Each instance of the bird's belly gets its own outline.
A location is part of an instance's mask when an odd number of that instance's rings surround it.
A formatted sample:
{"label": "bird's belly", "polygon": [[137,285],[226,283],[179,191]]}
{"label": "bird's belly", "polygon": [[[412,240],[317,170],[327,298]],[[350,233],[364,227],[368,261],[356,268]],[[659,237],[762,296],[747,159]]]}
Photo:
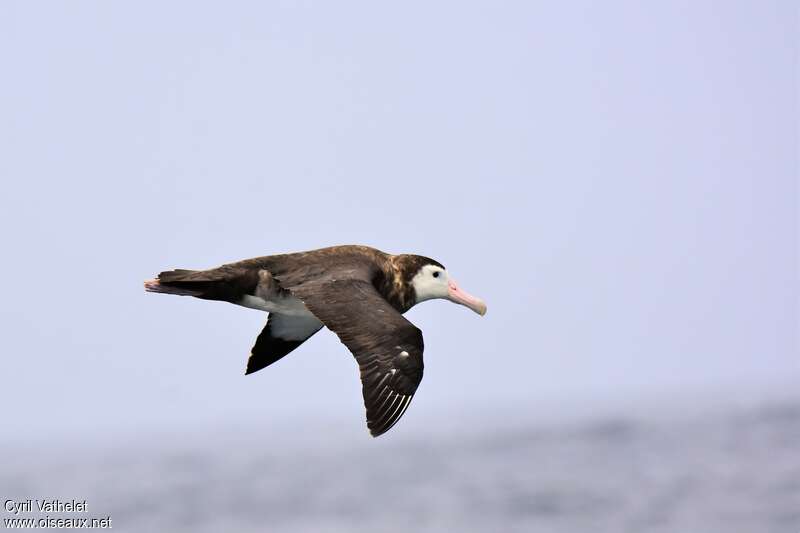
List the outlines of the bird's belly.
{"label": "bird's belly", "polygon": [[273,312],[288,316],[314,316],[300,300],[293,296],[276,296],[267,299],[259,296],[250,295],[246,295],[236,304],[249,308],[267,312]]}

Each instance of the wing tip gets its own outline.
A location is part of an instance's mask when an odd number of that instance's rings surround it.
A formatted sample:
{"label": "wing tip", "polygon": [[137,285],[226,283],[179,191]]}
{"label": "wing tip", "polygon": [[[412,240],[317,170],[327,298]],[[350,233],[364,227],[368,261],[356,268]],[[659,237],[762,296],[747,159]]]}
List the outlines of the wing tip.
{"label": "wing tip", "polygon": [[244,375],[249,375],[254,373],[265,368],[275,361],[270,361],[261,354],[251,353],[247,361],[247,364],[245,370]]}
{"label": "wing tip", "polygon": [[374,439],[386,433],[396,425],[405,413],[411,402],[413,395],[404,395],[399,397],[399,403],[390,405],[390,409],[394,409],[394,410],[387,419],[385,413],[377,420],[373,424],[368,419],[368,427],[370,434]]}
{"label": "wing tip", "polygon": [[386,428],[382,430],[380,430],[372,428],[368,428],[369,433],[372,438],[377,438],[385,434],[390,428]]}

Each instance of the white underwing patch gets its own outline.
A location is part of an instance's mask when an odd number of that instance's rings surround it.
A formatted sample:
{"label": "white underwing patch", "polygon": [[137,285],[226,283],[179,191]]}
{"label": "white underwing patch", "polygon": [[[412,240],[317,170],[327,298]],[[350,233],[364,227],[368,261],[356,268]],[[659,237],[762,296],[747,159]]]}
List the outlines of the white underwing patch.
{"label": "white underwing patch", "polygon": [[307,338],[321,327],[322,323],[315,317],[309,313],[309,316],[290,316],[279,314],[271,316],[270,329],[272,336],[286,340],[303,340]]}
{"label": "white underwing patch", "polygon": [[289,316],[313,316],[301,300],[293,296],[275,296],[270,299],[265,299],[259,296],[245,295],[237,304],[249,308],[267,312],[273,312],[283,314]]}

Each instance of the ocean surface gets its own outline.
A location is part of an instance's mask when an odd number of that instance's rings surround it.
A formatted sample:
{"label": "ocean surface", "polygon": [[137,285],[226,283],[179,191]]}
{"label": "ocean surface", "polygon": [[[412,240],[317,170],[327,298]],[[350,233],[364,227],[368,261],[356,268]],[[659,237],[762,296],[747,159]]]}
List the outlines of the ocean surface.
{"label": "ocean surface", "polygon": [[299,444],[266,438],[203,438],[202,433],[166,441],[140,439],[97,448],[62,449],[55,445],[4,448],[0,484],[3,499],[52,498],[87,500],[86,518],[110,516],[115,531],[148,532],[433,532],[561,532],[800,533],[800,403],[782,403],[744,410],[652,421],[621,418],[548,426],[496,424],[490,432],[412,439],[358,439],[361,444],[341,446],[334,437]]}

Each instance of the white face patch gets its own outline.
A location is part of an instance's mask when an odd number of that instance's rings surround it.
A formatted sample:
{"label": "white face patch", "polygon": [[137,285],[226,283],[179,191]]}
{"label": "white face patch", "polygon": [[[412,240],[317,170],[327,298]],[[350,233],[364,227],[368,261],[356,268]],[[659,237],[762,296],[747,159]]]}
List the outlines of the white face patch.
{"label": "white face patch", "polygon": [[443,268],[433,265],[424,265],[412,279],[411,284],[415,291],[417,302],[438,298],[447,298],[449,293],[448,280],[447,272]]}

